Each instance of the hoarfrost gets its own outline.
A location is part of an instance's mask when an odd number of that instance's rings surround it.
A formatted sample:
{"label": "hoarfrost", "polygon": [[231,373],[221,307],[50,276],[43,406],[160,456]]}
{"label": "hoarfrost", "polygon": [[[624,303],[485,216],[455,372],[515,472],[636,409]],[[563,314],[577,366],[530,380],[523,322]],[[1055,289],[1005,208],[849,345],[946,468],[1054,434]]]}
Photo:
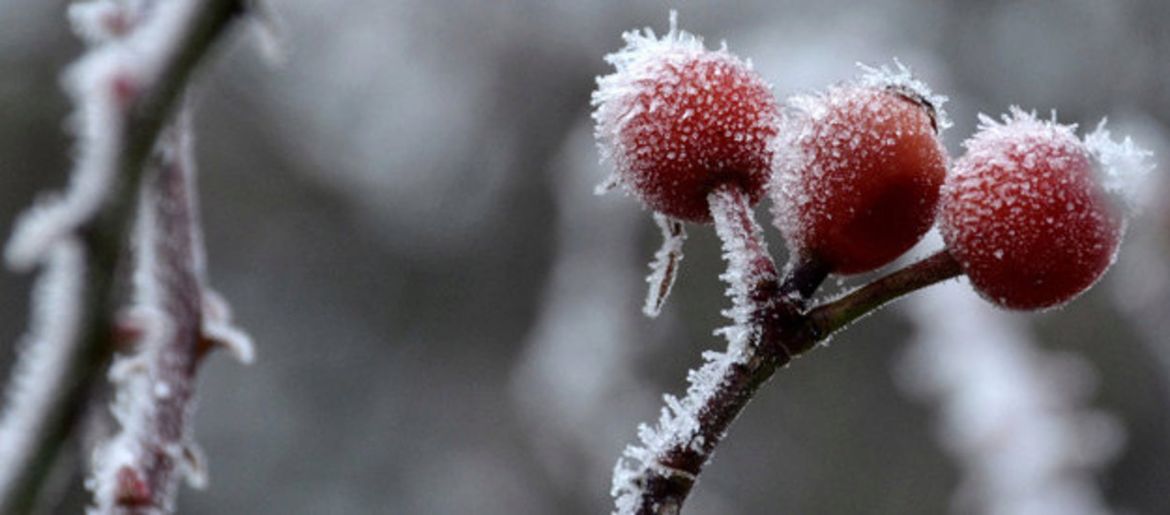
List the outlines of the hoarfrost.
{"label": "hoarfrost", "polygon": [[0,492],[9,493],[20,467],[29,466],[30,453],[37,451],[32,444],[33,436],[45,431],[43,410],[57,404],[52,401],[72,378],[67,376],[70,370],[69,361],[74,355],[80,340],[84,272],[84,261],[80,244],[70,237],[57,242],[51,250],[44,271],[37,281],[32,298],[31,328],[19,345],[20,352],[8,386],[5,410],[0,425]]}
{"label": "hoarfrost", "polygon": [[663,242],[650,266],[652,273],[645,279],[649,285],[649,289],[643,309],[643,313],[649,317],[657,317],[660,313],[663,305],[671,290],[678,272],[678,268],[683,256],[683,245],[687,237],[683,223],[660,213],[655,213],[654,218],[661,231],[663,238]]}
{"label": "hoarfrost", "polygon": [[935,93],[926,83],[914,77],[910,69],[898,60],[894,58],[894,66],[882,65],[878,67],[872,67],[862,63],[856,65],[864,72],[858,82],[864,86],[894,90],[907,96],[920,103],[924,104],[931,116],[936,126],[936,132],[941,133],[953,125],[942,105],[949,100],[946,96]]}
{"label": "hoarfrost", "polygon": [[1136,209],[1140,195],[1154,166],[1152,162],[1152,152],[1138,147],[1128,135],[1120,142],[1112,140],[1110,131],[1106,127],[1106,120],[1102,120],[1094,131],[1085,136],[1084,143],[1089,152],[1097,160],[1100,179],[1106,190],[1121,200],[1125,207],[1131,212]]}
{"label": "hoarfrost", "polygon": [[[125,124],[128,110],[139,94],[155,81],[167,59],[175,49],[177,35],[184,33],[182,25],[201,4],[193,1],[178,1],[147,5],[142,1],[128,2],[113,6],[101,1],[93,4],[82,4],[72,10],[71,18],[82,37],[96,41],[97,46],[72,65],[63,77],[66,89],[77,107],[72,123],[78,142],[77,156],[67,189],[64,193],[41,199],[19,219],[5,252],[7,264],[15,270],[27,270],[40,261],[53,243],[65,237],[92,218],[106,199],[116,178],[125,137]],[[105,17],[116,12],[128,22],[142,15],[142,22],[124,37],[116,38]]]}
{"label": "hoarfrost", "polygon": [[776,133],[777,109],[770,85],[754,72],[749,61],[742,60],[723,48],[708,51],[700,38],[677,28],[677,13],[671,12],[671,30],[659,39],[651,29],[623,33],[626,46],[604,57],[615,68],[612,73],[597,78],[597,88],[591,96],[596,139],[603,162],[612,164],[616,173],[606,186],[621,185],[653,209],[687,221],[708,222],[705,197],[713,183],[738,181],[760,198],[770,167],[766,141]]}
{"label": "hoarfrost", "polygon": [[724,352],[708,351],[703,354],[704,365],[688,373],[688,386],[685,397],[679,398],[668,394],[663,397],[664,405],[656,425],[640,425],[638,431],[640,445],[627,446],[615,467],[611,493],[615,498],[615,515],[636,514],[642,494],[640,481],[653,474],[694,478],[690,473],[670,467],[662,462],[664,457],[671,449],[703,450],[714,442],[707,442],[701,433],[700,414],[722,387],[732,368],[745,363],[751,341],[758,331],[751,321],[752,310],[759,309],[751,297],[753,286],[761,282],[776,279],[774,269],[760,265],[768,259],[767,249],[762,246],[762,230],[750,215],[751,211],[742,192],[722,188],[710,194],[709,199],[716,230],[723,242],[723,255],[728,264],[727,271],[720,276],[728,285],[727,293],[734,304],[722,313],[732,320],[732,324],[715,332],[727,338],[729,348]]}
{"label": "hoarfrost", "polygon": [[901,377],[906,390],[937,403],[940,409],[938,434],[945,450],[957,460],[964,474],[953,501],[957,513],[1026,513],[1040,515],[1102,515],[1110,512],[1093,476],[1116,456],[1125,437],[1115,418],[1085,406],[1094,387],[1092,369],[1078,356],[1048,352],[1038,348],[1011,316],[987,305],[963,283],[941,284],[910,297],[903,306],[919,330],[904,360]]}
{"label": "hoarfrost", "polygon": [[622,37],[626,44],[622,49],[605,56],[605,61],[615,67],[615,72],[597,79],[597,88],[592,94],[591,103],[596,109],[592,115],[596,123],[595,134],[603,161],[612,159],[620,171],[624,167],[620,156],[625,152],[617,147],[621,141],[617,136],[623,127],[641,108],[630,101],[640,90],[639,83],[657,78],[663,66],[670,63],[682,63],[706,51],[701,38],[678,28],[678,11],[670,10],[670,30],[660,39],[649,26],[641,31],[634,30],[623,33]]}
{"label": "hoarfrost", "polygon": [[[772,211],[775,225],[780,229],[792,250],[803,251],[818,241],[829,239],[846,221],[832,221],[835,214],[839,216],[848,209],[851,217],[866,190],[862,187],[871,180],[865,175],[885,163],[895,163],[899,152],[898,143],[922,138],[938,147],[937,156],[946,156],[940,132],[951,124],[942,106],[948,98],[934,93],[905,66],[896,60],[894,68],[883,66],[874,68],[859,64],[864,74],[855,80],[832,85],[822,91],[790,96],[781,117],[778,135],[768,143],[773,158],[771,183]],[[904,127],[887,108],[889,95],[884,91],[893,91],[922,105],[935,127]]]}

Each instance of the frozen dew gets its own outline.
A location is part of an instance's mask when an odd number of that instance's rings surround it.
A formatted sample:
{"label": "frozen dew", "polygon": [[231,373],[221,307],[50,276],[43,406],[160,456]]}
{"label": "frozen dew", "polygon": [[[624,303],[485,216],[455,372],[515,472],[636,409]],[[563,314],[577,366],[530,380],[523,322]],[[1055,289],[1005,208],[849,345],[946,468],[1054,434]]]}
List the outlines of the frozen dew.
{"label": "frozen dew", "polygon": [[932,119],[936,126],[936,132],[940,133],[951,127],[952,123],[942,106],[949,100],[946,96],[935,93],[927,84],[914,76],[909,68],[895,58],[893,67],[882,65],[878,67],[873,67],[860,63],[856,63],[863,73],[859,81],[860,85],[896,91],[926,106],[931,113]]}
{"label": "frozen dew", "polygon": [[[938,186],[945,177],[946,153],[939,137],[939,129],[949,124],[941,106],[947,99],[933,93],[898,62],[896,69],[863,67],[865,74],[856,80],[833,85],[821,91],[788,98],[777,136],[771,141],[772,167],[771,191],[773,220],[795,252],[816,254],[830,262],[838,273],[860,273],[879,266],[910,246],[930,225]],[[920,200],[919,204],[890,202],[885,196],[886,192]],[[876,227],[872,221],[882,217],[896,221],[889,227]]]}
{"label": "frozen dew", "polygon": [[648,293],[643,308],[643,313],[649,317],[657,317],[660,313],[663,305],[671,290],[678,272],[678,268],[683,257],[683,245],[687,237],[683,223],[660,213],[655,213],[654,218],[661,231],[663,239],[662,245],[655,255],[654,261],[650,264],[651,274],[645,279],[649,285]]}
{"label": "frozen dew", "polygon": [[[598,87],[592,94],[591,103],[596,109],[592,115],[596,124],[596,135],[603,160],[613,160],[620,170],[623,163],[619,161],[624,150],[616,148],[620,141],[618,135],[624,125],[643,108],[631,102],[639,91],[638,83],[658,79],[666,66],[680,64],[706,52],[701,38],[678,28],[678,15],[673,9],[670,13],[670,30],[660,39],[649,26],[641,31],[627,31],[621,36],[627,45],[616,52],[607,55],[604,60],[615,68],[615,73],[597,78]],[[658,106],[651,105],[646,108],[654,111]]]}
{"label": "frozen dew", "polygon": [[[981,114],[978,133],[965,142],[966,154],[954,164],[952,178],[944,189],[945,205],[939,225],[946,240],[977,288],[994,302],[1018,309],[1043,309],[1065,304],[1095,283],[1115,259],[1127,217],[1120,205],[1133,206],[1143,177],[1147,175],[1149,153],[1136,147],[1130,139],[1115,143],[1103,125],[1082,139],[1076,135],[1076,126],[1057,123],[1054,114],[1047,120],[1014,106],[1000,121]],[[1023,289],[1012,285],[1042,279],[1033,288]]]}
{"label": "frozen dew", "polygon": [[701,436],[700,411],[721,389],[732,367],[744,364],[753,337],[757,332],[750,320],[752,311],[760,308],[751,301],[752,286],[776,278],[773,271],[758,266],[760,260],[767,257],[767,249],[761,246],[762,230],[750,216],[744,218],[743,214],[750,213],[743,193],[721,188],[709,196],[715,227],[723,243],[723,255],[728,264],[727,271],[720,277],[729,284],[727,292],[733,303],[723,314],[732,320],[732,324],[717,331],[728,340],[728,350],[724,352],[710,351],[703,353],[703,366],[689,372],[687,394],[681,398],[665,394],[663,407],[656,425],[641,425],[638,432],[640,444],[627,447],[615,468],[611,493],[615,498],[615,514],[624,515],[637,513],[642,492],[640,481],[653,475],[693,477],[689,473],[671,468],[663,464],[663,457],[672,449],[704,450],[709,443]]}
{"label": "frozen dew", "polygon": [[777,110],[770,86],[745,62],[723,48],[714,51],[705,48],[701,39],[677,28],[677,14],[673,12],[671,30],[659,39],[651,29],[624,33],[625,47],[605,57],[615,71],[597,79],[597,87],[592,96],[594,133],[603,162],[614,166],[616,179],[605,182],[607,186],[619,185],[645,203],[651,209],[689,222],[709,222],[705,199],[713,184],[736,181],[752,192],[753,200],[760,199],[770,169],[766,143],[776,132]]}
{"label": "frozen dew", "polygon": [[1152,152],[1138,147],[1128,135],[1122,141],[1113,141],[1110,131],[1106,127],[1106,121],[1102,120],[1094,131],[1085,136],[1084,141],[1085,146],[1098,163],[1097,168],[1103,187],[1115,197],[1131,212],[1135,209],[1153,168]]}

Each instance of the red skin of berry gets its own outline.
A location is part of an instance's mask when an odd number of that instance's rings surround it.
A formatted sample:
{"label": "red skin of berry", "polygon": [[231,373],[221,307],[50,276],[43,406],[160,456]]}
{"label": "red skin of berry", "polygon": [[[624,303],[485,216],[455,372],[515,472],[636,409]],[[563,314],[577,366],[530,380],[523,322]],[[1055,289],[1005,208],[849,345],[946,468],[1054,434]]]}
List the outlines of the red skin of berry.
{"label": "red skin of berry", "polygon": [[806,131],[794,144],[801,155],[801,169],[779,174],[776,189],[777,223],[796,252],[821,261],[835,273],[848,274],[867,272],[888,263],[911,248],[934,223],[940,189],[946,177],[946,155],[937,138],[929,107],[901,93],[885,89],[844,87],[830,91],[820,100],[827,109],[820,115],[806,118]]}
{"label": "red skin of berry", "polygon": [[725,52],[704,52],[681,62],[665,61],[654,79],[642,81],[630,105],[636,112],[620,129],[618,138],[625,155],[619,157],[622,181],[651,209],[678,219],[699,223],[711,222],[707,196],[718,186],[728,183],[739,184],[754,205],[762,197],[771,173],[771,156],[767,143],[776,133],[777,108],[775,99],[768,85],[750,68]]}
{"label": "red skin of berry", "polygon": [[969,153],[955,163],[956,173],[944,187],[941,230],[950,252],[959,261],[974,287],[987,299],[1008,309],[1031,310],[1063,305],[1093,285],[1111,264],[1122,234],[1122,221],[1095,177],[1092,160],[1073,134],[1040,129],[1040,122],[1031,121],[1031,127],[1005,136],[984,138],[982,143],[969,144]]}

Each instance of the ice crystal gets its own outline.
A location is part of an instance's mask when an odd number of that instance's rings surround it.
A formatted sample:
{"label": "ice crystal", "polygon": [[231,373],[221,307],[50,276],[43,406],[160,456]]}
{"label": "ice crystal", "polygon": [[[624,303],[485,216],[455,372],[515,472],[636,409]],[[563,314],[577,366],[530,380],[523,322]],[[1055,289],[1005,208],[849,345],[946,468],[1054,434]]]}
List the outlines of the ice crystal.
{"label": "ice crystal", "polygon": [[762,231],[752,218],[743,193],[723,189],[712,193],[709,198],[716,230],[723,242],[723,255],[728,265],[727,270],[721,277],[728,285],[727,293],[732,300],[732,307],[723,312],[733,323],[716,331],[727,339],[728,346],[725,352],[709,351],[703,354],[704,365],[688,373],[688,388],[683,398],[667,394],[656,425],[642,424],[638,429],[640,444],[627,447],[615,467],[611,493],[615,498],[615,514],[625,515],[636,513],[642,493],[640,481],[652,475],[690,475],[686,472],[667,467],[661,459],[672,449],[704,450],[709,443],[701,433],[700,414],[722,387],[732,368],[746,362],[750,345],[760,330],[750,320],[754,311],[761,309],[752,299],[753,287],[761,283],[775,280],[774,269],[760,266],[762,260],[768,260],[767,249],[761,246]]}
{"label": "ice crystal", "polygon": [[686,233],[682,223],[660,213],[655,213],[654,218],[661,231],[663,238],[663,242],[650,266],[652,273],[645,279],[649,285],[648,293],[643,308],[643,313],[650,317],[657,317],[661,311],[663,305],[670,292],[678,272],[678,268],[683,257],[683,245],[686,239]]}

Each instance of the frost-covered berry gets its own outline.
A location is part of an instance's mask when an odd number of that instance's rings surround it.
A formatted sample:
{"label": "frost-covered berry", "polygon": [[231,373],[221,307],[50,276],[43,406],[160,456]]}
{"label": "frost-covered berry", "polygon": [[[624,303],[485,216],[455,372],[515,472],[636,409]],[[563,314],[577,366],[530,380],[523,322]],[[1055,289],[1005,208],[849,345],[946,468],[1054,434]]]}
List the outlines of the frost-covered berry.
{"label": "frost-covered berry", "polygon": [[774,147],[775,163],[772,191],[775,220],[793,252],[807,259],[817,259],[835,273],[848,274],[866,272],[886,264],[912,247],[933,224],[940,188],[946,178],[946,154],[938,138],[939,129],[948,123],[939,108],[946,99],[934,95],[899,64],[897,70],[871,69],[859,82],[833,86],[821,94],[791,98]]}
{"label": "frost-covered berry", "polygon": [[[1041,120],[1014,107],[1001,124],[983,116],[979,132],[965,143],[966,154],[955,163],[954,171],[943,190],[940,228],[949,250],[960,263],[972,284],[986,299],[1010,309],[1040,309],[1064,304],[1089,288],[1113,262],[1125,222],[1102,181],[1112,168],[1110,158],[1121,154],[1102,154],[1101,150],[1121,149],[1099,131],[1083,142],[1074,134],[1074,127]],[[1137,167],[1142,169],[1141,158],[1147,155],[1136,150]]]}
{"label": "frost-covered berry", "polygon": [[746,192],[753,203],[761,199],[772,168],[767,142],[775,135],[778,109],[770,87],[752,68],[750,63],[741,60],[724,49],[706,50],[701,39],[677,29],[676,15],[671,13],[671,31],[659,40],[649,28],[641,33],[634,31],[623,34],[627,46],[605,58],[616,68],[612,74],[600,78],[592,99],[597,138],[603,157],[612,161],[617,171],[611,183],[621,184],[653,210],[678,219],[703,223],[711,221],[707,197],[717,186],[734,182]]}

